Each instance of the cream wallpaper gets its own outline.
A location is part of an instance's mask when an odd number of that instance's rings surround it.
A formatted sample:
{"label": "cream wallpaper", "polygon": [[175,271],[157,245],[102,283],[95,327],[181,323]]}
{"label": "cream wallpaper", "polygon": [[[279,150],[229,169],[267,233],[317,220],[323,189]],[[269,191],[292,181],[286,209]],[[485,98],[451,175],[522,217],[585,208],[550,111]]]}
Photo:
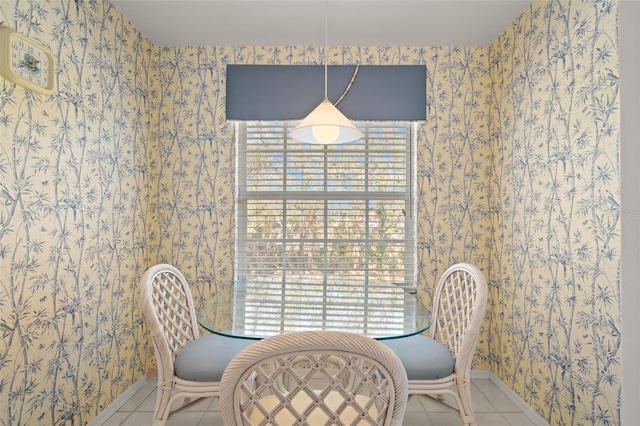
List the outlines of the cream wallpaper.
{"label": "cream wallpaper", "polygon": [[491,45],[491,76],[495,89],[492,95],[491,124],[493,163],[491,182],[492,224],[494,235],[491,247],[491,305],[486,324],[488,335],[488,363],[492,370],[542,416],[554,425],[597,424],[620,424],[620,347],[622,336],[620,317],[620,187],[617,7],[615,2],[586,1],[538,2]]}
{"label": "cream wallpaper", "polygon": [[37,95],[0,78],[0,347],[0,425],[85,424],[143,375],[151,359],[145,347],[148,332],[144,326],[136,298],[138,282],[148,262],[147,231],[149,216],[147,179],[149,126],[149,93],[155,85],[149,66],[152,48],[118,12],[102,1],[17,1],[0,2],[0,21],[47,46],[56,59],[58,88],[52,96]]}
{"label": "cream wallpaper", "polygon": [[[25,425],[87,423],[154,365],[154,359],[137,300],[139,278],[148,266],[164,260],[186,272],[197,304],[232,282],[234,229],[234,134],[225,116],[225,64],[319,64],[321,51],[302,47],[191,47],[161,48],[153,46],[105,0],[0,1],[0,21],[46,44],[58,60],[58,90],[51,96],[39,96],[0,80],[0,424]],[[537,3],[488,48],[391,48],[369,47],[330,48],[331,64],[424,64],[427,70],[427,116],[418,137],[417,164],[419,296],[428,304],[433,283],[450,263],[468,260],[483,269],[491,282],[491,300],[476,359],[476,367],[492,370],[552,424],[617,424],[620,385],[619,254],[617,209],[619,186],[616,3],[571,1]]]}

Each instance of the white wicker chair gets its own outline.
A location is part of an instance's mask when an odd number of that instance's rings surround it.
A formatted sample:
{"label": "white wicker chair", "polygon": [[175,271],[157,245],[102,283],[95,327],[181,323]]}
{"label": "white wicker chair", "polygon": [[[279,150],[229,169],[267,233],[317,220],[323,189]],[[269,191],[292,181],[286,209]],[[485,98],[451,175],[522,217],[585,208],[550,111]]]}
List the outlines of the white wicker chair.
{"label": "white wicker chair", "polygon": [[461,418],[465,425],[477,425],[472,405],[470,372],[480,327],[487,303],[488,289],[485,277],[477,267],[464,263],[459,263],[448,268],[441,277],[435,291],[432,307],[433,323],[430,329],[430,337],[418,335],[407,338],[383,341],[399,355],[406,369],[409,380],[409,394],[439,395],[448,394],[454,396]]}
{"label": "white wicker chair", "polygon": [[242,351],[230,362],[221,380],[220,405],[225,426],[255,425],[262,426],[294,425],[401,425],[408,398],[406,373],[399,358],[383,344],[368,337],[353,333],[336,331],[302,331],[273,336],[257,342]]}
{"label": "white wicker chair", "polygon": [[242,349],[252,342],[241,339],[236,339],[215,335],[200,336],[193,301],[187,281],[179,270],[169,264],[158,264],[148,269],[142,277],[140,290],[141,304],[151,335],[156,357],[158,376],[157,394],[153,420],[153,426],[164,425],[169,417],[173,403],[179,398],[186,398],[215,397],[219,396],[219,381],[229,361]]}

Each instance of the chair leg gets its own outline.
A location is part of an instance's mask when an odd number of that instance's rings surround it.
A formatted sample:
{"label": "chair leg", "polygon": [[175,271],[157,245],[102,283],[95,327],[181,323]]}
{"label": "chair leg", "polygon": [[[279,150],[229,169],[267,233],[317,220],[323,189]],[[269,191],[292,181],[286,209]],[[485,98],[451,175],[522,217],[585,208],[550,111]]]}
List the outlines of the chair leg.
{"label": "chair leg", "polygon": [[460,408],[460,414],[465,425],[477,426],[475,416],[472,405],[471,394],[471,381],[461,381],[456,385],[461,404],[459,408]]}
{"label": "chair leg", "polygon": [[164,426],[168,418],[171,407],[169,404],[171,397],[172,390],[165,387],[167,386],[162,386],[159,384],[157,388],[156,402],[155,407],[154,413],[153,426]]}

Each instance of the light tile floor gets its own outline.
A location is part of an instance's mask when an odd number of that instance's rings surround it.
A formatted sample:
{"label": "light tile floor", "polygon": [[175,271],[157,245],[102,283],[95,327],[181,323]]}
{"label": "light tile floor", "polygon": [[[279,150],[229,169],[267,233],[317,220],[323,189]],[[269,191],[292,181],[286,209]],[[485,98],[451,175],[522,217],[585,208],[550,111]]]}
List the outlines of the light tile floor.
{"label": "light tile floor", "polygon": [[[520,408],[514,401],[489,379],[473,379],[472,395],[478,426],[532,426],[536,425]],[[463,424],[456,412],[445,403],[452,403],[452,399],[445,398],[443,403],[424,396],[411,396],[404,418],[403,426],[455,426]],[[102,426],[140,426],[151,425],[152,415],[155,403],[155,393],[156,379],[152,378],[106,421]],[[194,425],[223,426],[222,419],[217,398],[205,398],[197,401],[183,408],[177,413],[173,415],[167,423],[168,426]]]}

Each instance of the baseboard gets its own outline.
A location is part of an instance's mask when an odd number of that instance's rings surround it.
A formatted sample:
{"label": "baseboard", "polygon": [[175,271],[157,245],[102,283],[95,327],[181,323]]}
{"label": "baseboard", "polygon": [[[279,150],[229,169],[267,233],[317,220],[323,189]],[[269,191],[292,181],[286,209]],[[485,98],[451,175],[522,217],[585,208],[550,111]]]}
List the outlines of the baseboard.
{"label": "baseboard", "polygon": [[87,426],[99,426],[103,424],[125,404],[135,393],[143,387],[147,380],[147,376],[143,376],[104,409],[93,419],[87,423]]}
{"label": "baseboard", "polygon": [[471,379],[487,379],[489,380],[503,391],[520,409],[536,426],[549,426],[548,422],[536,412],[510,388],[492,372],[487,370],[471,370]]}

